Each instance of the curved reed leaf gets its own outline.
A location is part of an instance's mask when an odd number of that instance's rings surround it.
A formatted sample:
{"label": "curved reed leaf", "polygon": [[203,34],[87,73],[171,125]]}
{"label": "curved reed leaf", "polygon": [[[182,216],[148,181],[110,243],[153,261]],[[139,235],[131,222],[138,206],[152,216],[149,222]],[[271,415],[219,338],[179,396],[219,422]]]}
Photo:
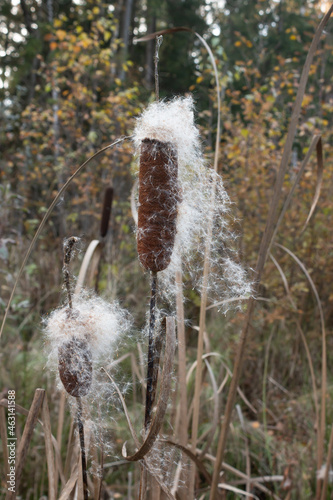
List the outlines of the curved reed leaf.
{"label": "curved reed leaf", "polygon": [[19,281],[23,272],[24,268],[43,229],[52,212],[62,195],[66,190],[71,183],[79,174],[85,167],[102,154],[106,151],[119,144],[125,140],[131,138],[131,136],[126,136],[116,140],[111,144],[101,149],[93,155],[81,165],[78,168],[74,173],[65,183],[59,191],[52,202],[44,216],[31,242],[23,260],[16,279],[13,288],[6,308],[4,317],[1,325],[0,334],[0,338],[1,338],[11,304]]}
{"label": "curved reed leaf", "polygon": [[[317,388],[314,369],[311,355],[309,347],[304,333],[301,327],[300,321],[296,318],[296,323],[297,329],[301,337],[306,353],[308,361],[311,378],[313,391],[313,395],[316,415],[316,422],[317,434],[319,431],[319,412],[318,399]],[[297,312],[297,308],[296,304],[292,298],[287,279],[281,267],[274,257],[270,253],[270,257],[275,265],[282,279],[284,287],[286,291],[287,297],[296,313]]]}
{"label": "curved reed leaf", "polygon": [[[326,401],[327,379],[327,360],[326,337],[325,323],[323,310],[320,298],[316,287],[310,275],[305,266],[295,254],[287,248],[279,244],[275,244],[280,248],[290,255],[304,273],[309,283],[315,297],[319,311],[322,337],[322,375],[321,398],[321,408],[320,431],[320,436],[317,444],[318,448],[317,453],[317,467],[319,471],[322,464],[324,453],[325,430],[326,422]],[[317,496],[319,493],[320,487],[317,490]]]}
{"label": "curved reed leaf", "polygon": [[174,318],[170,317],[166,317],[166,340],[165,355],[162,376],[160,393],[157,405],[155,416],[149,428],[149,431],[144,442],[140,445],[129,415],[125,401],[117,385],[109,373],[103,368],[103,370],[114,385],[123,407],[128,424],[135,444],[138,449],[133,455],[129,456],[126,455],[126,442],[123,447],[123,456],[129,461],[135,461],[142,460],[149,451],[150,451],[154,444],[161,428],[167,407],[171,386],[171,377],[173,366],[174,353],[176,340],[175,335],[175,327]]}
{"label": "curved reed leaf", "polygon": [[320,136],[316,146],[317,160],[317,180],[315,193],[311,208],[306,221],[301,231],[301,235],[304,232],[313,214],[319,199],[322,185],[324,168],[323,161],[322,140]]}

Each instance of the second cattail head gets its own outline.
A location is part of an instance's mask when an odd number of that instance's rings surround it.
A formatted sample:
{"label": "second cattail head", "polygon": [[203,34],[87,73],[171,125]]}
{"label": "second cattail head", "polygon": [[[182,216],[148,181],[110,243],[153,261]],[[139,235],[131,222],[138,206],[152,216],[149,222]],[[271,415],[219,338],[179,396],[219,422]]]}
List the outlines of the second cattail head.
{"label": "second cattail head", "polygon": [[83,291],[80,296],[74,296],[72,310],[66,306],[53,311],[47,319],[45,327],[45,335],[47,347],[49,354],[49,366],[58,373],[61,382],[67,393],[74,397],[86,396],[90,392],[94,382],[94,368],[105,362],[112,357],[116,345],[123,333],[130,328],[129,314],[114,303],[111,304],[96,296],[89,296]]}

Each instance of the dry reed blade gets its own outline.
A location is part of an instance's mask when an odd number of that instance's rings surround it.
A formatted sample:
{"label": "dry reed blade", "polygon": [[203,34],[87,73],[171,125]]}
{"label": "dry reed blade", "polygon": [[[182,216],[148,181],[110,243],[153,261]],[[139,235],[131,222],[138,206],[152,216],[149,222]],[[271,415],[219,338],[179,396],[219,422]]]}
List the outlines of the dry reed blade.
{"label": "dry reed blade", "polygon": [[62,486],[64,486],[66,482],[62,466],[61,455],[59,447],[56,439],[53,435],[51,436],[55,455],[55,464],[57,472],[57,475],[55,480],[56,486],[58,483],[58,475],[60,478]]}
{"label": "dry reed blade", "polygon": [[[297,330],[300,335],[305,349],[309,367],[312,385],[314,402],[316,417],[315,427],[317,430],[317,438],[319,443],[320,424],[319,426],[320,418],[320,414],[318,402],[318,394],[315,375],[311,354],[307,341],[299,320],[296,318],[296,324]],[[296,313],[297,311],[297,307],[291,295],[287,279],[281,267],[274,257],[270,253],[270,256],[278,271],[282,279],[284,287],[286,291],[287,297]]]}
{"label": "dry reed blade", "polygon": [[[75,439],[75,427],[73,418],[72,417],[68,436],[67,449],[65,461],[65,465],[64,472],[65,478],[69,478],[71,469],[72,467],[73,460],[73,456],[75,456],[77,451],[77,443]],[[76,460],[74,460],[74,464],[76,464]]]}
{"label": "dry reed blade", "polygon": [[[66,400],[65,391],[62,390],[60,393],[59,410],[58,414],[57,437],[56,439],[59,451],[59,458],[60,456],[62,441],[62,437],[64,421],[65,410],[65,406]],[[61,460],[59,460],[57,456],[56,454],[55,473],[55,480],[57,485],[59,471],[61,467]]]}
{"label": "dry reed blade", "polygon": [[[199,457],[197,453],[193,453],[191,449],[173,441],[174,440],[167,439],[169,440],[162,440],[166,443],[171,445],[175,447],[187,455],[196,466],[197,468],[201,473],[204,477],[208,484],[211,484],[212,477],[211,475],[207,470],[201,459]],[[195,450],[199,453],[200,453],[200,450]]]}
{"label": "dry reed blade", "polygon": [[318,141],[316,146],[317,162],[317,180],[315,193],[311,208],[306,221],[301,231],[301,235],[304,232],[313,214],[319,199],[322,185],[324,168],[323,161],[322,141],[321,136]]}
{"label": "dry reed blade", "polygon": [[9,474],[8,452],[7,443],[7,423],[6,414],[5,410],[3,406],[0,406],[0,434],[2,445],[3,456],[4,472],[5,477],[7,478]]}
{"label": "dry reed blade", "polygon": [[[310,159],[311,156],[315,148],[318,148],[318,144],[321,143],[321,135],[315,135],[312,139],[311,143],[305,157],[297,174],[296,178],[288,195],[285,201],[279,217],[273,234],[271,239],[271,243],[268,249],[268,253],[270,252],[272,244],[275,239],[278,229],[289,206],[293,195],[296,188]],[[315,195],[314,205],[313,203],[306,223],[304,227],[307,225],[308,219],[309,221],[316,204],[316,197]],[[320,179],[320,170],[317,175]],[[318,197],[320,193],[320,182]],[[318,182],[317,185],[318,188]],[[316,191],[317,194],[317,188]]]}
{"label": "dry reed blade", "polygon": [[58,477],[55,473],[55,463],[53,449],[52,437],[50,417],[46,393],[44,399],[42,406],[42,419],[44,431],[45,446],[46,452],[46,457],[48,477],[48,500],[56,500],[57,496],[57,481]]}
{"label": "dry reed blade", "polygon": [[200,457],[204,456],[208,450],[213,440],[216,430],[218,426],[219,418],[219,406],[218,389],[215,377],[212,369],[207,359],[204,359],[208,372],[211,382],[213,393],[214,408],[211,427],[208,431],[208,436],[205,440],[205,445],[201,452]]}
{"label": "dry reed blade", "polygon": [[75,289],[75,294],[79,294],[85,282],[90,283],[94,275],[97,270],[101,254],[101,244],[99,240],[94,240],[90,242],[90,243],[85,253],[80,269]]}
{"label": "dry reed blade", "polygon": [[132,373],[135,381],[135,375],[140,383],[142,390],[142,396],[144,401],[145,392],[144,389],[145,384],[143,375],[140,371],[134,355],[133,352],[130,352],[125,354],[118,358],[114,360],[110,363],[110,368],[111,368],[117,365],[129,357],[131,361]]}
{"label": "dry reed blade", "polygon": [[[232,378],[233,374],[229,367],[223,362],[221,354],[216,352],[210,352],[203,355],[202,359],[205,360],[206,358],[214,356],[214,357],[218,357],[221,361],[221,363],[227,372],[228,376],[228,377]],[[238,385],[237,390],[237,391],[240,397],[248,408],[256,415],[257,411],[249,401],[246,397],[244,393],[240,388]],[[197,365],[197,361],[195,361],[191,366],[189,370],[188,369],[187,377],[186,379],[188,384],[191,375]],[[218,390],[218,395],[222,390],[225,385],[225,378]]]}
{"label": "dry reed blade", "polygon": [[225,483],[219,483],[219,488],[221,488],[225,490],[234,492],[235,494],[242,495],[249,498],[253,498],[257,500],[261,500],[256,495],[249,493],[233,486],[229,485]]}
{"label": "dry reed blade", "polygon": [[17,286],[27,262],[42,231],[53,210],[57,204],[63,194],[71,183],[90,162],[94,160],[106,151],[126,140],[131,138],[131,136],[126,136],[118,139],[111,144],[103,148],[97,152],[82,164],[78,168],[74,173],[65,183],[59,191],[53,200],[37,229],[35,234],[24,257],[13,287],[5,312],[0,331],[0,338],[1,338],[8,314]]}
{"label": "dry reed blade", "polygon": [[178,372],[179,394],[179,411],[177,417],[176,427],[180,444],[186,446],[188,437],[187,430],[187,397],[186,374],[186,350],[185,327],[184,306],[184,302],[182,280],[182,271],[180,269],[176,271],[176,285],[177,289],[176,294],[177,331],[178,345]]}
{"label": "dry reed blade", "polygon": [[42,407],[45,394],[45,390],[37,388],[35,392],[33,400],[28,415],[24,429],[20,444],[17,451],[17,455],[15,477],[15,492],[8,491],[6,496],[6,500],[11,500],[15,498],[19,490],[19,486],[22,474],[25,461],[27,456],[28,450],[38,418],[38,414],[39,414]]}
{"label": "dry reed blade", "polygon": [[326,500],[327,496],[327,491],[329,479],[331,462],[332,458],[333,444],[333,426],[332,424],[331,430],[329,444],[326,463],[325,467],[325,471],[323,483],[321,496],[321,500]]}
{"label": "dry reed blade", "polygon": [[[176,306],[177,328],[178,350],[178,404],[176,413],[175,428],[175,433],[178,438],[179,443],[186,447],[188,440],[187,397],[186,370],[186,349],[185,326],[184,304],[183,289],[182,267],[180,263],[179,269],[175,272],[176,294]],[[182,490],[177,491],[179,482],[187,483],[187,472],[182,465],[181,460],[177,467],[172,492],[177,494],[180,500],[184,500],[185,496]]]}
{"label": "dry reed blade", "polygon": [[85,438],[84,429],[84,425],[82,417],[83,412],[81,396],[76,398],[77,404],[77,416],[76,414],[78,428],[79,432],[79,436],[81,455],[81,466],[83,489],[83,496],[84,500],[88,500],[88,489],[87,470],[86,451]]}
{"label": "dry reed blade", "polygon": [[[223,469],[244,480],[244,482],[251,482],[252,486],[273,498],[275,500],[280,500],[282,499],[260,483],[266,479],[266,477],[252,478],[248,476],[244,473],[224,462],[223,461],[222,467]],[[198,469],[205,478],[208,484],[210,484],[212,480],[212,476],[211,476],[203,462],[199,459],[200,449],[197,449],[195,455],[188,447],[184,447],[178,443],[171,440],[163,440],[168,444],[175,447],[180,450],[190,458],[194,462]],[[210,460],[211,462],[215,463],[215,457],[206,453],[205,458]],[[267,476],[268,483],[272,480],[272,476]],[[277,476],[279,481],[283,481],[283,476]]]}
{"label": "dry reed blade", "polygon": [[[239,297],[235,297],[214,303],[207,306],[206,310],[209,310],[213,308],[218,307],[222,305],[243,300],[250,300],[251,297],[249,296],[241,296]],[[271,300],[267,298],[263,297],[256,297],[256,301],[270,302]]]}
{"label": "dry reed blade", "polygon": [[[247,435],[246,430],[244,418],[240,405],[236,405],[236,408],[241,425],[244,436],[245,446],[246,469],[246,473],[249,478],[251,477],[251,460],[249,448],[249,444]],[[251,486],[251,481],[250,479],[246,481],[246,492],[250,494]]]}
{"label": "dry reed blade", "polygon": [[[144,457],[140,460],[142,461],[141,474],[140,485],[139,500],[143,500],[145,495],[145,490],[146,476],[147,472],[157,481],[160,487],[166,496],[170,500],[175,500],[175,498],[164,484],[149,466]],[[128,424],[132,437],[137,448],[140,448],[140,443],[130,418],[125,401],[120,390],[111,375],[102,367],[102,371],[104,371],[114,386],[122,404],[123,408]],[[126,443],[124,443],[123,448],[123,457],[124,455],[128,464],[128,457],[126,457]],[[163,423],[163,418],[161,423]]]}
{"label": "dry reed blade", "polygon": [[[333,10],[333,4],[321,21],[316,31],[313,39],[303,68],[288,130],[285,146],[275,184],[271,203],[264,233],[261,242],[256,268],[256,282],[255,293],[258,289],[262,274],[275,228],[276,224],[276,218],[284,179],[295,135],[304,95],[312,60],[316,51],[321,35],[330,17]],[[226,404],[225,413],[218,442],[218,446],[214,470],[212,486],[210,494],[210,500],[215,500],[216,498],[221,465],[223,461],[229,427],[238,385],[241,373],[244,354],[253,313],[255,306],[255,300],[251,297],[249,304],[244,326],[241,333],[234,363],[233,377],[231,383]]]}
{"label": "dry reed blade", "polygon": [[[304,273],[309,283],[316,300],[317,305],[319,310],[322,336],[322,369],[321,392],[321,407],[320,430],[320,436],[319,441],[317,444],[318,447],[317,452],[317,470],[321,468],[323,460],[326,422],[326,403],[327,381],[327,359],[326,336],[324,314],[320,298],[316,287],[309,273],[304,265],[296,255],[287,248],[279,244],[275,244],[280,248],[290,255]],[[320,479],[317,482],[317,493],[316,491],[317,498],[320,498]]]}
{"label": "dry reed blade", "polygon": [[[56,439],[51,433],[51,437],[53,446],[55,452],[56,458],[58,465],[58,469],[60,477],[62,484],[65,484],[65,480],[63,470],[62,472],[62,467],[59,447]],[[17,404],[15,404],[15,412],[23,415],[28,416],[30,411]],[[8,408],[8,400],[3,398],[0,402],[0,411],[4,408]],[[38,419],[38,423],[44,428],[44,424],[42,420]],[[18,444],[17,442],[18,446],[19,448],[19,442]],[[54,481],[57,483],[57,480]]]}
{"label": "dry reed blade", "polygon": [[75,487],[78,479],[78,465],[77,462],[73,469],[70,477],[62,491],[59,497],[59,500],[67,500],[69,499],[71,494]]}

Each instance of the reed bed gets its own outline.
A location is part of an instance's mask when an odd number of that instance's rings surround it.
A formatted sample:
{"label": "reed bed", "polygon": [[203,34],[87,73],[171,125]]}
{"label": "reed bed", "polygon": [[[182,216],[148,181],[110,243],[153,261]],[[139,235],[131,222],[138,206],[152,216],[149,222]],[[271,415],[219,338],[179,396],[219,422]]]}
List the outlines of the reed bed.
{"label": "reed bed", "polygon": [[[96,153],[76,170],[51,203],[25,255],[10,297],[1,329],[2,333],[20,279],[38,238],[63,193],[86,166],[108,150],[131,140],[135,144],[137,177],[131,203],[136,237],[138,262],[122,270],[122,282],[113,285],[116,291],[126,291],[131,298],[123,297],[121,307],[116,300],[105,300],[97,295],[109,275],[105,261],[109,243],[114,236],[111,206],[116,194],[114,186],[107,187],[104,196],[99,238],[91,242],[75,275],[71,270],[73,253],[80,239],[71,235],[64,243],[63,276],[64,303],[47,315],[43,326],[46,355],[37,355],[33,347],[26,355],[33,367],[28,394],[22,402],[18,386],[16,405],[17,422],[16,493],[7,490],[5,477],[8,473],[7,423],[8,391],[4,389],[0,402],[0,425],[4,470],[1,490],[9,500],[17,493],[29,498],[39,498],[47,494],[49,499],[87,498],[216,499],[245,497],[258,499],[327,498],[332,494],[331,471],[333,440],[327,402],[331,396],[328,368],[330,358],[324,313],[319,291],[307,267],[288,246],[276,242],[282,222],[307,165],[315,151],[318,174],[316,189],[301,235],[306,229],[319,203],[325,169],[322,137],[315,134],[289,194],[284,196],[283,187],[312,61],[321,36],[333,10],[333,5],[317,27],[301,76],[254,270],[246,272],[237,251],[232,204],[219,174],[221,110],[219,77],[213,53],[202,38],[195,33],[209,53],[216,85],[217,135],[213,166],[209,165],[202,151],[199,130],[195,123],[193,99],[188,96],[159,102],[158,57],[162,37],[181,31],[192,31],[185,28],[167,29],[140,40],[157,39],[155,58],[155,99],[137,120],[133,135],[116,141]],[[270,262],[283,290],[284,306],[293,317],[305,355],[309,394],[301,395],[294,387],[287,389],[273,377],[270,367],[276,332],[272,326],[251,366],[254,342],[252,331],[261,322],[260,313],[266,307],[276,307],[273,294],[262,288],[265,270]],[[299,314],[299,307],[284,270],[286,258],[291,259],[306,281],[316,304],[319,318],[315,325],[321,332],[320,344],[306,337]],[[251,389],[258,392],[252,399],[246,389],[248,377],[257,376],[259,371],[261,383]],[[22,373],[3,380],[22,382]],[[321,353],[316,357],[309,343],[320,347]],[[283,398],[273,398],[275,390],[283,394]],[[13,345],[6,335],[7,350]],[[127,311],[136,304],[132,315]],[[133,290],[126,288],[127,279]]]}

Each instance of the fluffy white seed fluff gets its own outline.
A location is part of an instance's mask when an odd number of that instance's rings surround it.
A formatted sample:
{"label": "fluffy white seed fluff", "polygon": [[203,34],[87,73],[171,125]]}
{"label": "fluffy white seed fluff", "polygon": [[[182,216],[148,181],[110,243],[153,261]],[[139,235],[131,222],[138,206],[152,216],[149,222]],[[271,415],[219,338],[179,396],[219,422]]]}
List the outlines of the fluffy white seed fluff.
{"label": "fluffy white seed fluff", "polygon": [[134,135],[134,141],[137,149],[139,150],[141,142],[145,138],[157,140],[163,142],[169,142],[176,146],[178,156],[179,174],[181,175],[183,168],[196,162],[200,156],[200,143],[199,132],[194,123],[194,105],[192,97],[178,98],[168,102],[164,101],[152,103],[142,114],[137,120]]}
{"label": "fluffy white seed fluff", "polygon": [[73,301],[73,308],[70,312],[68,306],[62,307],[52,312],[46,320],[44,331],[46,343],[46,348],[48,352],[48,363],[56,372],[58,369],[58,348],[67,341],[74,337],[79,340],[84,340],[87,344],[92,355],[92,361],[93,365],[100,364],[111,357],[120,338],[128,329],[130,325],[129,315],[115,303],[108,303],[101,298],[96,296],[92,296],[88,297],[86,293],[81,293],[80,296],[74,296]]}
{"label": "fluffy white seed fluff", "polygon": [[[44,321],[44,327],[45,349],[48,356],[47,366],[55,373],[58,383],[58,389],[63,390],[58,371],[58,348],[73,337],[86,341],[92,356],[93,375],[91,387],[87,395],[83,398],[85,430],[94,434],[95,443],[100,443],[103,447],[105,454],[111,453],[113,449],[113,441],[108,434],[116,411],[115,403],[117,399],[113,388],[101,367],[114,374],[115,368],[114,364],[118,349],[127,338],[132,322],[129,314],[116,303],[109,303],[102,299],[83,290],[80,295],[73,297],[73,308],[70,313],[67,305],[52,312]],[[76,418],[77,406],[75,397],[67,397],[73,417]]]}
{"label": "fluffy white seed fluff", "polygon": [[[141,141],[146,138],[173,143],[176,147],[178,155],[178,180],[181,202],[178,206],[177,229],[175,244],[170,264],[167,269],[160,273],[160,280],[164,284],[163,291],[166,299],[175,294],[174,275],[181,264],[183,269],[191,277],[193,286],[200,289],[203,269],[204,254],[209,230],[208,220],[211,215],[212,222],[212,237],[210,243],[210,254],[209,293],[211,298],[220,300],[248,296],[253,292],[244,270],[237,262],[238,258],[235,243],[236,237],[229,227],[231,203],[220,175],[207,166],[202,153],[198,129],[194,121],[194,106],[192,97],[180,97],[168,102],[164,101],[152,103],[137,120],[134,136],[134,142],[139,156]],[[230,300],[222,310],[226,311],[230,305]],[[216,191],[213,196],[213,185]]]}

